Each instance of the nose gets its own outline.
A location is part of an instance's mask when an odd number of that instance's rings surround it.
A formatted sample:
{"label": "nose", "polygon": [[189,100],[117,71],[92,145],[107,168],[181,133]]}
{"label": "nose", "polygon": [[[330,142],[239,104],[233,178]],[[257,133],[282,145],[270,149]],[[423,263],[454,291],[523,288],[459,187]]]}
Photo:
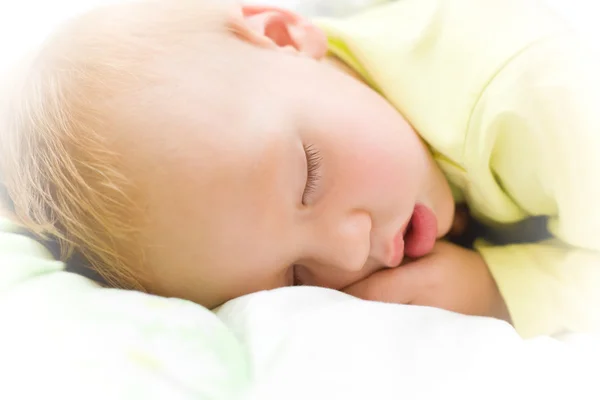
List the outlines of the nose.
{"label": "nose", "polygon": [[316,228],[320,232],[314,236],[316,240],[315,244],[317,257],[317,261],[321,264],[348,271],[360,271],[365,264],[369,256],[370,248],[370,235],[372,224],[371,218],[368,212],[357,210],[353,210],[342,215],[335,215],[328,219],[323,219],[321,224],[317,224]]}

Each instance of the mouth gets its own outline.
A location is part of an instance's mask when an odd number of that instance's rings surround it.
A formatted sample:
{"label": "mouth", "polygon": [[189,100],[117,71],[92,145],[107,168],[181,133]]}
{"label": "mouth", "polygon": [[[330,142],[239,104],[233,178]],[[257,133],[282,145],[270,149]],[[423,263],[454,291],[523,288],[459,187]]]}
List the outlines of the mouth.
{"label": "mouth", "polygon": [[437,219],[434,213],[427,207],[421,204],[417,204],[409,221],[405,227],[394,237],[393,248],[394,246],[394,254],[388,265],[395,267],[399,265],[405,256],[412,258],[417,258],[425,256],[433,250],[437,236]]}
{"label": "mouth", "polygon": [[407,256],[413,258],[423,257],[432,251],[437,238],[437,218],[431,209],[421,204],[417,204],[414,210],[407,230],[404,236],[405,246],[404,251]]}

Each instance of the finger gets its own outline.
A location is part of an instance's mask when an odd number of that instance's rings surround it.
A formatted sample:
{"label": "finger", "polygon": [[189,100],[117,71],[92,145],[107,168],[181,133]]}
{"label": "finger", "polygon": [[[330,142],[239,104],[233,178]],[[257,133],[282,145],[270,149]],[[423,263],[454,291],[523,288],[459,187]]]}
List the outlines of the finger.
{"label": "finger", "polygon": [[346,293],[365,300],[404,304],[411,304],[417,293],[419,288],[419,269],[414,267],[411,263],[404,266],[391,269],[386,269],[375,273],[366,278],[347,287],[342,290]]}

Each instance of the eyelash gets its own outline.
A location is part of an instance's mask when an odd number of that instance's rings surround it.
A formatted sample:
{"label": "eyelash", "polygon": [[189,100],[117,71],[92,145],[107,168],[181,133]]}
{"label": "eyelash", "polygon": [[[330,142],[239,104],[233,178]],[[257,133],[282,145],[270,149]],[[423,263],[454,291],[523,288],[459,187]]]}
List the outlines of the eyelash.
{"label": "eyelash", "polygon": [[316,190],[319,181],[321,177],[319,173],[320,168],[322,159],[318,150],[311,145],[305,145],[304,150],[306,155],[307,163],[307,178],[304,192],[302,198],[302,203],[306,205],[306,198]]}

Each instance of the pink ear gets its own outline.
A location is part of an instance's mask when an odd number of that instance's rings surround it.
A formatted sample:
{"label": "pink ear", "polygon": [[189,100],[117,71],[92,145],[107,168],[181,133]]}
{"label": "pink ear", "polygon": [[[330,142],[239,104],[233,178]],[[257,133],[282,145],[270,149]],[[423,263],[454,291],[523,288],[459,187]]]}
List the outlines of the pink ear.
{"label": "pink ear", "polygon": [[309,21],[301,16],[290,11],[274,7],[252,6],[243,6],[242,12],[246,27],[250,29],[254,34],[262,37],[254,37],[252,41],[261,44],[266,44],[265,39],[272,45],[282,48],[292,48],[296,51],[316,59],[324,57],[327,51],[327,39],[324,33]]}

